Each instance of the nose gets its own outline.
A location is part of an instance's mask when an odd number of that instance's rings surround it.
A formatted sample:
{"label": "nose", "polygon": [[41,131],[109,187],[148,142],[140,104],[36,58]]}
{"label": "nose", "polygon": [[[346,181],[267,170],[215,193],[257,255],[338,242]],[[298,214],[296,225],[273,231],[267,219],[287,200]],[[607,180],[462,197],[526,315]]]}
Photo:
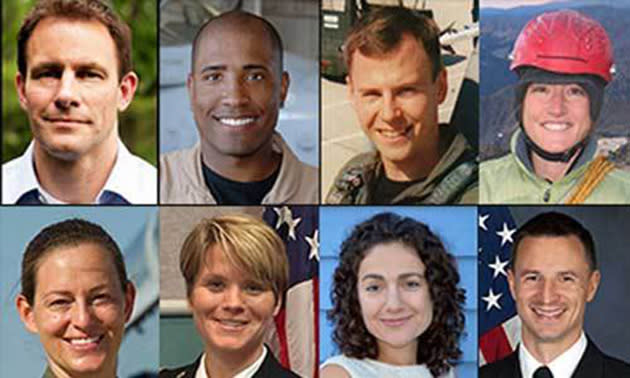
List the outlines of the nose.
{"label": "nose", "polygon": [[542,290],[541,292],[543,303],[547,304],[549,303],[553,303],[555,300],[557,295],[556,290],[555,281],[552,279],[547,279],[542,282]]}
{"label": "nose", "polygon": [[390,124],[394,122],[399,118],[400,114],[400,110],[398,106],[397,102],[394,96],[390,93],[384,93],[382,99],[381,117],[383,121]]}
{"label": "nose", "polygon": [[397,312],[403,309],[402,302],[398,288],[390,288],[387,292],[386,304],[385,304],[387,312]]}
{"label": "nose", "polygon": [[565,94],[564,90],[560,87],[556,87],[551,90],[552,91],[549,99],[548,106],[548,110],[550,114],[558,116],[566,114],[566,101]]}
{"label": "nose", "polygon": [[54,103],[57,108],[64,110],[79,106],[79,96],[77,84],[76,79],[70,74],[64,72],[59,82],[57,91]]}
{"label": "nose", "polygon": [[80,329],[84,330],[90,327],[93,323],[95,319],[95,315],[92,307],[89,303],[85,302],[78,301],[73,305],[72,314],[72,324],[76,327]]}
{"label": "nose", "polygon": [[223,301],[223,306],[226,310],[237,311],[242,310],[243,306],[243,294],[239,286],[235,286],[226,290]]}
{"label": "nose", "polygon": [[249,96],[248,92],[246,88],[246,84],[240,78],[236,77],[226,77],[223,84],[222,93],[222,100],[223,104],[230,106],[240,106],[245,104],[249,101]]}

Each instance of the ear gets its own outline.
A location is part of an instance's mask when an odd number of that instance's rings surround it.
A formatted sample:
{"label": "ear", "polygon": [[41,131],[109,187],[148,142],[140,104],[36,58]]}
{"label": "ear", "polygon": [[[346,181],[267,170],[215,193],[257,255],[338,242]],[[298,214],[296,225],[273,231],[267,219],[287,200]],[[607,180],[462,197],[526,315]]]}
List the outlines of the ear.
{"label": "ear", "polygon": [[130,318],[133,312],[136,294],[136,290],[134,285],[130,280],[126,285],[124,309],[125,315],[125,322],[129,321]]}
{"label": "ear", "polygon": [[192,108],[193,104],[192,106],[194,95],[193,97],[194,91],[194,81],[193,74],[189,73],[187,77],[186,84],[189,100],[190,107]]}
{"label": "ear", "polygon": [[591,302],[594,298],[598,289],[601,279],[601,275],[599,270],[594,270],[590,275],[587,285],[587,302]]}
{"label": "ear", "polygon": [[119,85],[120,95],[118,102],[118,110],[122,112],[123,111],[128,108],[129,105],[133,99],[138,83],[138,79],[137,75],[133,72],[128,72],[122,79]]}
{"label": "ear", "polygon": [[20,72],[16,72],[15,82],[16,88],[20,105],[21,108],[26,111],[28,107],[28,101],[25,92],[26,77],[22,76]]}
{"label": "ear", "polygon": [[280,93],[281,99],[280,108],[284,107],[284,103],[288,94],[288,90],[290,85],[290,77],[288,72],[285,71],[282,73]]}
{"label": "ear", "polygon": [[349,99],[352,99],[353,95],[353,86],[352,81],[350,77],[350,75],[346,75],[345,78],[345,79],[347,86],[347,95]]}
{"label": "ear", "polygon": [[28,302],[25,296],[19,294],[16,299],[16,304],[17,310],[21,320],[28,331],[32,333],[38,333],[37,325],[34,318],[34,314],[32,306]]}
{"label": "ear", "polygon": [[282,297],[279,297],[276,304],[274,309],[273,314],[274,317],[277,316],[282,306]]}
{"label": "ear", "polygon": [[443,68],[438,75],[436,79],[438,104],[442,104],[445,101],[448,89],[447,73],[446,69]]}
{"label": "ear", "polygon": [[515,289],[515,284],[516,279],[514,275],[513,271],[510,267],[509,269],[508,267],[507,276],[510,292],[512,297],[516,302]]}

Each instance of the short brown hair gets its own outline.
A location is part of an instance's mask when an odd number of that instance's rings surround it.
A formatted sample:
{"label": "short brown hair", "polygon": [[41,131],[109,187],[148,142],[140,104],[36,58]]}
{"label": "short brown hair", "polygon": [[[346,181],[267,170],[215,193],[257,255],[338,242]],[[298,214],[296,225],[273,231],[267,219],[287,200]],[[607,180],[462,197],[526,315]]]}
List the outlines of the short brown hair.
{"label": "short brown hair", "polygon": [[435,80],[443,67],[439,39],[440,30],[436,23],[430,18],[403,7],[383,7],[371,12],[359,20],[346,37],[343,50],[345,64],[349,74],[352,66],[352,58],[355,50],[368,57],[383,55],[395,49],[399,44],[404,34],[409,34],[415,38],[419,45],[423,47],[430,60],[433,80]]}
{"label": "short brown hair", "polygon": [[24,253],[22,261],[21,284],[21,293],[30,305],[34,305],[34,300],[36,288],[36,273],[45,257],[59,248],[76,246],[88,243],[95,244],[111,254],[112,260],[123,292],[126,292],[128,280],[123,258],[120,250],[117,244],[109,234],[99,225],[80,219],[70,219],[47,226],[43,229],[29,242]]}
{"label": "short brown hair", "polygon": [[224,215],[202,220],[187,236],[182,246],[180,254],[180,270],[185,279],[187,295],[189,296],[208,253],[208,249],[214,246],[219,246],[230,264],[252,275],[254,279],[272,290],[277,301],[281,298],[288,284],[288,263],[284,244],[276,232],[261,220],[249,216],[239,215]]}
{"label": "short brown hair", "polygon": [[97,0],[40,0],[25,18],[19,30],[17,38],[17,59],[18,69],[21,75],[26,79],[27,67],[27,57],[26,53],[28,41],[37,25],[43,18],[52,17],[73,20],[97,21],[103,24],[108,30],[116,46],[118,60],[119,80],[126,74],[132,70],[131,43],[131,29],[119,17],[105,1]]}

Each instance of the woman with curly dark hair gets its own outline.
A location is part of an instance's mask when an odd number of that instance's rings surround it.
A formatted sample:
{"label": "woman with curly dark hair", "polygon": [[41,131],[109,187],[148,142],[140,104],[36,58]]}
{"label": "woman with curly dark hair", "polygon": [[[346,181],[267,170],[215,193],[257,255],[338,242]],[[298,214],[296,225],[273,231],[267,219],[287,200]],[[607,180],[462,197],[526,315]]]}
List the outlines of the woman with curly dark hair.
{"label": "woman with curly dark hair", "polygon": [[459,286],[459,277],[454,257],[446,251],[440,239],[423,223],[391,213],[381,213],[357,225],[341,246],[339,264],[334,273],[332,296],[333,309],[327,314],[334,325],[333,339],[343,354],[329,359],[322,365],[321,374],[322,378],[353,377],[454,377],[453,366],[462,353],[457,344],[464,329],[463,306],[466,293]]}

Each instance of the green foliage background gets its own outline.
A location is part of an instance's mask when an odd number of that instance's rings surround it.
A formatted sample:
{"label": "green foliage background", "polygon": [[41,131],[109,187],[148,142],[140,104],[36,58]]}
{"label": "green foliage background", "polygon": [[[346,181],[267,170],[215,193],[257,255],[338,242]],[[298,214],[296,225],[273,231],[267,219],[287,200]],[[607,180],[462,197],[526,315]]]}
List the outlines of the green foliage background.
{"label": "green foliage background", "polygon": [[[109,1],[132,29],[133,39],[132,45],[134,68],[140,79],[139,86],[131,106],[124,112],[120,114],[119,129],[122,139],[131,151],[155,165],[157,159],[156,96],[158,88],[157,63],[157,4],[155,0],[114,0]],[[5,162],[22,154],[31,139],[31,133],[26,115],[19,105],[14,82],[17,69],[16,56],[16,38],[22,19],[37,0],[14,0],[2,2],[2,122],[3,143],[2,161]]]}

